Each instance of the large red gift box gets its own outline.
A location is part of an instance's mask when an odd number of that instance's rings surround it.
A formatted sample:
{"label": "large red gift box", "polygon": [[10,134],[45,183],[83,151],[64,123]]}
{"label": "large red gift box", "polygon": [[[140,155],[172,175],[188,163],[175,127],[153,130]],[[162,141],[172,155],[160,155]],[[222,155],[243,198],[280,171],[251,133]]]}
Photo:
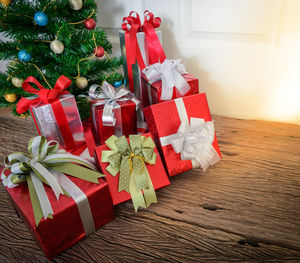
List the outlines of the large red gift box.
{"label": "large red gift box", "polygon": [[[161,100],[162,86],[162,82],[161,80],[154,82],[151,85],[144,73],[142,76],[143,103],[143,107],[145,107],[159,103],[164,102],[165,102],[165,100]],[[192,95],[200,93],[199,92],[199,80],[193,76],[189,74],[186,74],[182,76],[188,83],[191,89],[184,95],[184,97]],[[174,87],[173,91],[173,95],[172,99],[176,99],[177,98],[182,97],[177,91],[176,93],[176,88]]]}
{"label": "large red gift box", "polygon": [[[118,192],[119,178],[119,173],[115,176],[113,176],[105,170],[109,164],[108,162],[101,162],[101,155],[103,150],[109,150],[109,147],[107,145],[97,146],[95,150],[95,155],[96,161],[100,167],[103,174],[107,175],[105,178],[108,183],[114,205],[122,203],[131,199],[130,193],[124,191]],[[161,159],[159,155],[156,146],[154,151],[157,155],[156,164],[154,165],[147,165],[146,168],[147,168],[153,184],[154,189],[156,190],[166,186],[170,185],[168,177],[166,173]],[[150,133],[147,133],[142,135],[144,136],[153,138]]]}
{"label": "large red gift box", "polygon": [[[58,202],[50,187],[44,186],[54,212],[53,218],[42,219],[37,227],[36,225],[28,188],[26,182],[14,188],[5,188],[9,195],[18,214],[22,217],[29,227],[35,238],[49,260],[76,243],[86,236],[86,235],[76,202],[70,197],[63,195],[61,195]],[[99,228],[110,221],[114,218],[112,202],[109,191],[108,185],[103,179],[99,178],[99,184],[93,183],[70,176],[67,177],[79,187],[82,192],[87,196],[92,215],[95,229]],[[7,169],[5,173],[7,177],[9,173]]]}
{"label": "large red gift box", "polygon": [[[131,134],[137,134],[137,122],[136,103],[130,99],[125,101],[118,101],[117,103],[118,105],[113,109],[114,115],[116,122],[115,126],[104,126],[103,124],[102,117],[104,108],[104,104],[96,106],[94,110],[92,110],[93,118],[93,132],[95,135],[95,139],[98,144],[104,144],[107,139],[112,135],[120,136],[124,134],[127,138]],[[91,107],[92,106],[98,101],[92,102]]]}
{"label": "large red gift box", "polygon": [[[194,168],[191,160],[181,160],[181,154],[175,152],[173,146],[170,144],[162,146],[161,139],[177,133],[182,121],[183,115],[187,115],[188,122],[192,118],[197,118],[204,119],[206,123],[212,121],[210,112],[205,93],[200,93],[202,94],[193,95],[157,104],[147,107],[144,111],[145,116],[149,129],[153,136],[157,145],[158,145],[169,176],[175,175]],[[221,156],[216,136],[214,134],[214,139],[212,145],[220,158]]]}

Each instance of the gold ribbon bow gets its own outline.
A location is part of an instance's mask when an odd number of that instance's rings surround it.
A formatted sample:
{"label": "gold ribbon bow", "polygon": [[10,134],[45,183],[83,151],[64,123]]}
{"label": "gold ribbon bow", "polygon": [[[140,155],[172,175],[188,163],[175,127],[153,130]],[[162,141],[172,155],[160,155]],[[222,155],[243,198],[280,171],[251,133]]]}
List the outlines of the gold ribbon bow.
{"label": "gold ribbon bow", "polygon": [[139,135],[130,135],[129,138],[130,146],[125,136],[118,138],[113,135],[104,143],[111,149],[107,151],[102,151],[101,162],[109,162],[109,165],[106,169],[113,177],[119,173],[119,185],[118,190],[119,192],[124,190],[131,195],[135,211],[137,211],[139,206],[146,208],[150,206],[151,203],[157,203],[157,200],[154,188],[149,174],[147,168],[147,164],[154,165],[156,162],[157,155],[154,151],[155,145],[152,138]]}

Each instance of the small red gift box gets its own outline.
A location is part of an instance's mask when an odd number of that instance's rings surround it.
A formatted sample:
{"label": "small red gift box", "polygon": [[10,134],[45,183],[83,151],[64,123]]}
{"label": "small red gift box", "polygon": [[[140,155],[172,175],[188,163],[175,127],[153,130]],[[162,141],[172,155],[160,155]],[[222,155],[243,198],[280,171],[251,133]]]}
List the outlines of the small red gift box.
{"label": "small red gift box", "polygon": [[[102,171],[106,176],[105,178],[108,183],[114,205],[122,203],[131,199],[130,193],[124,191],[118,192],[119,183],[119,178],[120,172],[115,176],[113,176],[105,170],[108,167],[109,163],[105,162],[101,162],[102,156],[103,151],[109,150],[109,147],[107,145],[104,145],[96,147],[95,154],[96,161],[100,167]],[[148,171],[151,178],[154,189],[156,190],[169,185],[170,183],[162,162],[156,147],[155,146],[154,151],[157,155],[157,157],[155,165],[147,165],[146,167]],[[147,133],[142,135],[144,136],[152,138],[151,133]]]}
{"label": "small red gift box", "polygon": [[[144,98],[143,103],[143,107],[146,107],[155,104],[163,102],[167,101],[165,100],[161,100],[162,86],[162,82],[161,80],[154,82],[151,85],[144,73],[142,76],[143,98]],[[190,87],[190,90],[183,96],[185,97],[191,95],[198,94],[199,92],[199,80],[191,75],[190,74],[186,74],[182,77],[186,80]],[[176,99],[177,98],[182,97],[177,91],[176,93],[176,89],[174,86],[173,90],[173,94],[172,99]]]}
{"label": "small red gift box", "polygon": [[112,135],[120,136],[124,134],[127,138],[131,134],[137,134],[137,122],[136,103],[130,99],[125,101],[118,101],[117,105],[114,107],[113,111],[115,119],[116,119],[115,126],[104,126],[102,118],[105,105],[104,104],[96,106],[97,102],[92,101],[92,106],[95,109],[92,109],[93,121],[93,131],[97,144],[104,144],[107,139]]}
{"label": "small red gift box", "polygon": [[[145,117],[150,131],[155,139],[157,145],[158,145],[169,175],[172,176],[202,165],[204,171],[208,166],[213,164],[219,160],[221,156],[217,140],[215,134],[211,117],[205,93],[195,95],[180,98],[170,101],[153,105],[144,109]],[[196,127],[193,132],[193,126]],[[189,133],[191,130],[193,133]]]}
{"label": "small red gift box", "polygon": [[[53,218],[42,219],[37,226],[35,220],[27,184],[24,183],[14,188],[5,187],[19,215],[23,218],[47,257],[50,260],[58,254],[79,241],[86,236],[85,229],[81,218],[87,218],[87,214],[80,215],[79,205],[80,206],[84,205],[77,199],[77,203],[70,197],[61,194],[59,201],[57,201],[55,196],[50,187],[44,187],[53,209]],[[94,229],[97,229],[110,221],[114,218],[112,202],[109,191],[108,185],[103,179],[99,178],[99,184],[93,183],[70,176],[67,177],[80,188],[87,198],[94,224]],[[9,173],[7,169],[5,173],[7,177]]]}

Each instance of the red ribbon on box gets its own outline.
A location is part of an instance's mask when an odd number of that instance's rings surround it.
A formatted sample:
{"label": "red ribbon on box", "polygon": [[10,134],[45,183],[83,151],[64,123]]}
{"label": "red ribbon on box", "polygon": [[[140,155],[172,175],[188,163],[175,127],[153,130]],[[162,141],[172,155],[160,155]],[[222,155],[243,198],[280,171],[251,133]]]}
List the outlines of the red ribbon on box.
{"label": "red ribbon on box", "polygon": [[130,12],[129,16],[123,18],[122,28],[125,32],[125,44],[127,60],[128,78],[129,85],[131,92],[134,92],[134,88],[132,66],[137,61],[140,68],[142,71],[145,67],[145,65],[138,45],[136,33],[140,32],[144,32],[146,36],[148,46],[149,60],[150,64],[158,63],[160,60],[161,64],[166,58],[163,48],[157,35],[155,29],[160,26],[161,20],[159,17],[155,17],[150,11],[146,10],[144,13],[144,21],[143,26],[138,13],[134,11]]}
{"label": "red ribbon on box", "polygon": [[[36,94],[37,96],[28,98],[22,97],[20,101],[17,103],[17,107],[16,111],[21,114],[29,110],[30,106],[41,101],[42,102],[47,104],[51,104],[52,109],[56,120],[66,145],[66,149],[70,149],[75,146],[75,142],[64,112],[63,107],[58,97],[69,92],[65,90],[71,85],[71,80],[66,77],[62,75],[57,81],[53,89],[47,89],[42,86],[34,77],[30,76],[24,81],[22,86],[25,91],[32,94]],[[41,134],[39,130],[35,119],[33,113],[32,115],[35,123],[38,130],[39,134]],[[32,87],[31,83],[35,84],[39,89],[39,90]]]}

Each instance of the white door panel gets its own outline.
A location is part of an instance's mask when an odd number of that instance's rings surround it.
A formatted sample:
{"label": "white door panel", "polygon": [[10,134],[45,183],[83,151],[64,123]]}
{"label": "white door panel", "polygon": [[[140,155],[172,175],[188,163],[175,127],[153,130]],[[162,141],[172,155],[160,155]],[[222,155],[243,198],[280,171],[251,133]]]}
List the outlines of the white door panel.
{"label": "white door panel", "polygon": [[121,26],[123,17],[133,10],[138,11],[142,17],[142,11],[148,9],[162,18],[163,43],[168,58],[183,58],[189,72],[200,78],[200,91],[207,94],[212,113],[242,118],[250,118],[300,123],[300,15],[300,0],[125,0],[101,0],[99,6],[99,18],[100,24],[107,29],[114,46],[114,52],[120,55],[117,31]]}

